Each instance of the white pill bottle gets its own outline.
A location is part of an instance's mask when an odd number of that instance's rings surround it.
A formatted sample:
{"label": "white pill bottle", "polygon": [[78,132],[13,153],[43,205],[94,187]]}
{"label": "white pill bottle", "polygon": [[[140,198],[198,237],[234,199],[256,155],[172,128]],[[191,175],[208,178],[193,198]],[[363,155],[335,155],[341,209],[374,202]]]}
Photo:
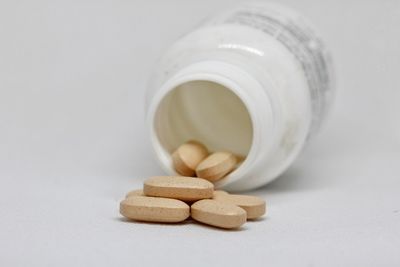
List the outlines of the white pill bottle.
{"label": "white pill bottle", "polygon": [[273,180],[286,170],[298,155],[305,143],[319,128],[332,102],[333,86],[331,61],[324,45],[315,31],[305,19],[295,12],[279,5],[270,3],[246,3],[213,17],[175,42],[156,64],[156,68],[150,80],[146,98],[147,127],[156,156],[164,170],[169,174],[176,174],[172,165],[171,154],[179,145],[189,140],[197,140],[205,144],[210,151],[230,151],[245,158],[238,168],[216,183],[216,187],[232,191],[242,191],[256,188]]}

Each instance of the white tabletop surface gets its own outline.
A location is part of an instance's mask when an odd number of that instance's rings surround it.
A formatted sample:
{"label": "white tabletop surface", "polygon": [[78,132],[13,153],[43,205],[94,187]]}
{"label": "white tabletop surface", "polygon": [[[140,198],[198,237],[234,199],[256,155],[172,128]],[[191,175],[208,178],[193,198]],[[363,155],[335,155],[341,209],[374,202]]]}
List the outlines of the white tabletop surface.
{"label": "white tabletop surface", "polygon": [[0,266],[143,266],[147,265],[182,266],[400,266],[400,11],[400,2],[395,0],[379,1],[343,1],[291,0],[281,1],[307,15],[320,29],[332,51],[335,60],[338,91],[334,110],[328,124],[290,169],[279,179],[267,186],[250,193],[264,197],[268,204],[268,215],[261,221],[247,223],[240,231],[224,231],[192,223],[173,225],[135,223],[122,220],[118,210],[119,202],[128,190],[140,187],[144,178],[162,173],[152,156],[148,137],[143,126],[144,112],[143,99],[146,80],[157,57],[171,42],[207,16],[237,1],[136,1],[112,0],[54,1],[2,0],[0,4]]}

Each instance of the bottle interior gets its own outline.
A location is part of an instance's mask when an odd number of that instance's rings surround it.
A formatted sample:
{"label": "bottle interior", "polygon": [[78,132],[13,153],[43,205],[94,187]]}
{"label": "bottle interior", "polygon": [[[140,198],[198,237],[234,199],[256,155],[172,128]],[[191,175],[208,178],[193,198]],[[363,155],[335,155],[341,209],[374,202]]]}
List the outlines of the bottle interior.
{"label": "bottle interior", "polygon": [[251,118],[247,108],[240,98],[231,90],[220,84],[209,81],[190,81],[176,87],[167,94],[162,100],[156,112],[154,124],[154,128],[159,142],[162,147],[167,153],[171,153],[183,143],[189,140],[196,140],[206,145],[210,152],[221,151],[228,151],[233,153],[243,159],[247,156],[251,148],[253,135],[253,128]]}

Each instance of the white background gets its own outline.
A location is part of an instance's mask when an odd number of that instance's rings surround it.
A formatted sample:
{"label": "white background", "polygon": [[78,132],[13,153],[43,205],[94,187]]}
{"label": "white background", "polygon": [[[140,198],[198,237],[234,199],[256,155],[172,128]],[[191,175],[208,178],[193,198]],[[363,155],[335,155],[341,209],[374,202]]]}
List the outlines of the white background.
{"label": "white background", "polygon": [[132,1],[124,0],[92,1],[23,1],[0,0],[0,266],[130,266],[159,265],[194,266],[400,266],[400,2],[395,0],[375,1],[344,1],[290,0],[282,1],[309,17],[321,31],[331,49],[335,61],[338,89],[334,112],[325,128],[284,175],[269,185],[251,193],[266,198],[269,208],[268,215],[263,220],[246,224],[241,231],[224,231],[192,223],[169,225],[134,223],[122,220],[118,210],[119,202],[128,190],[140,187],[144,178],[162,173],[150,151],[150,144],[144,128],[144,110],[143,101],[146,80],[157,57],[174,40],[197,24],[206,16],[238,1]]}

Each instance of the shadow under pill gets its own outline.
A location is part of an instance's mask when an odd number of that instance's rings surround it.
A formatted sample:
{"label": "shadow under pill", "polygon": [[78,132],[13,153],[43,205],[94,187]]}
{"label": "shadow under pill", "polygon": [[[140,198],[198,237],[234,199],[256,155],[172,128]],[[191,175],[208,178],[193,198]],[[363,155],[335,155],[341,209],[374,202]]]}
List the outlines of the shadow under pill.
{"label": "shadow under pill", "polygon": [[117,217],[112,219],[115,221],[116,221],[133,224],[140,224],[155,225],[159,225],[176,226],[180,226],[192,223],[191,221],[187,219],[187,220],[180,222],[152,222],[142,221],[130,219],[123,217]]}
{"label": "shadow under pill", "polygon": [[239,232],[246,231],[248,227],[242,226],[238,228],[229,229],[217,227],[206,224],[200,222],[194,221],[194,224],[196,227],[199,226],[203,228],[206,228],[213,231],[224,232]]}
{"label": "shadow under pill", "polygon": [[115,217],[117,218],[113,218],[113,220],[125,223],[134,224],[138,224],[142,225],[147,224],[145,225],[172,226],[179,226],[186,225],[190,224],[196,227],[199,226],[203,228],[207,228],[207,229],[215,231],[232,232],[239,232],[247,230],[247,227],[243,226],[239,228],[228,229],[222,228],[217,227],[198,222],[190,218],[186,219],[185,221],[174,223],[151,222],[143,221],[139,221],[133,220],[123,217]]}
{"label": "shadow under pill", "polygon": [[259,222],[265,221],[269,220],[269,218],[265,216],[263,216],[261,217],[252,219],[248,219],[247,221],[248,223]]}

